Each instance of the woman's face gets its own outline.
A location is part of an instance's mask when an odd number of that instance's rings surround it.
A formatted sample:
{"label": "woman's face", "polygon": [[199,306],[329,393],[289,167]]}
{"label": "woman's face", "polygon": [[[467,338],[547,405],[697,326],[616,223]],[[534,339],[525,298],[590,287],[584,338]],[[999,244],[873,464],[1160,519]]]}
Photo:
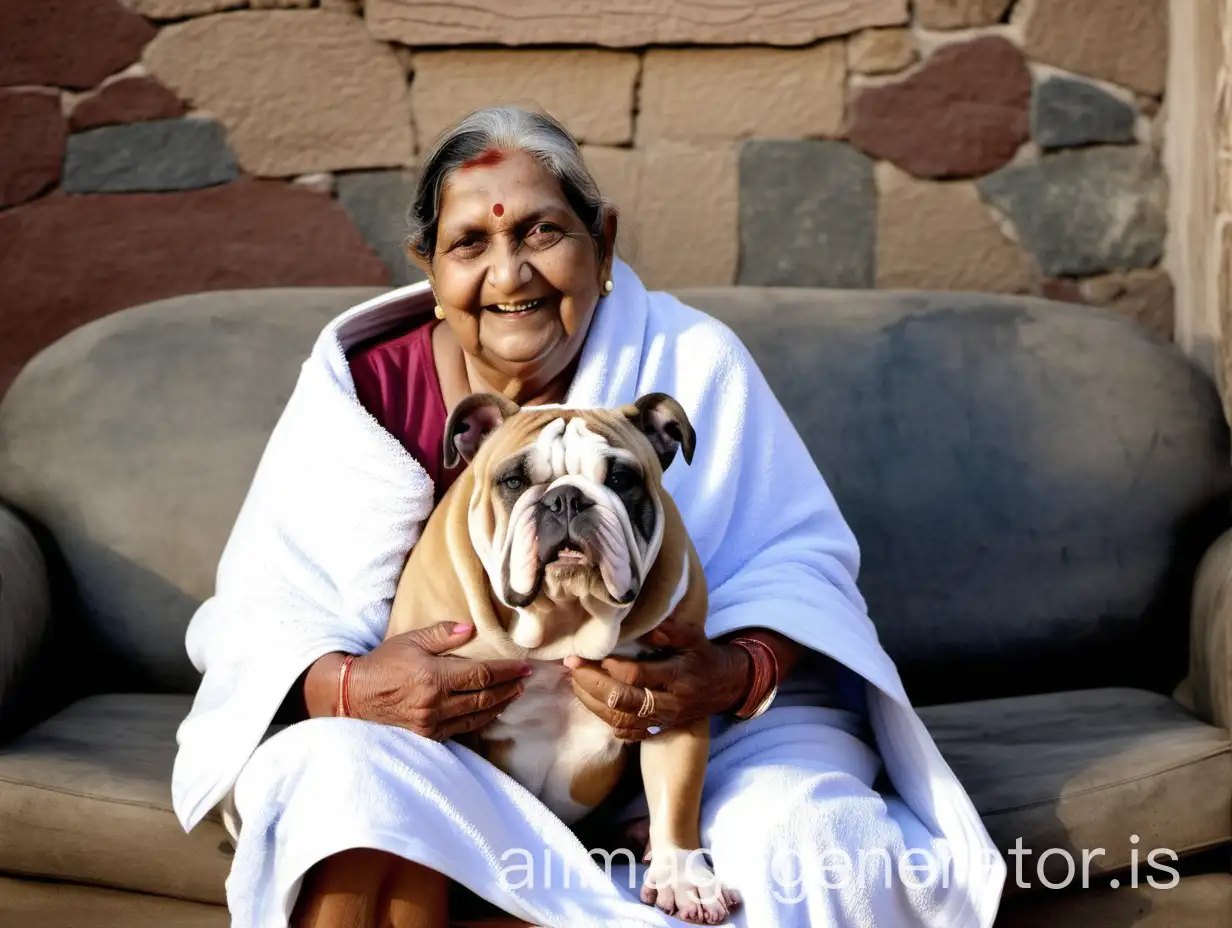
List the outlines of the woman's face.
{"label": "woman's face", "polygon": [[[550,383],[567,369],[580,350],[610,268],[610,257],[600,261],[593,238],[569,205],[557,179],[526,152],[490,151],[455,171],[443,187],[436,247],[428,272],[438,302],[464,351],[473,358],[485,380],[501,390],[512,377],[521,380],[529,391]],[[612,240],[615,220],[609,222]],[[605,254],[613,253],[610,240]]]}

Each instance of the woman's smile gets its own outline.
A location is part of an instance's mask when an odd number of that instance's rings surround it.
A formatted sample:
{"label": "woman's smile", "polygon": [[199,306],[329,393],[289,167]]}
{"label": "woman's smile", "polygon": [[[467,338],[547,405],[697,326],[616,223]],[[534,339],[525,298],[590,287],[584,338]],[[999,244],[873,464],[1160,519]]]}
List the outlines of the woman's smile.
{"label": "woman's smile", "polygon": [[503,302],[484,306],[483,309],[510,318],[524,318],[547,304],[550,297],[545,296],[526,300],[513,302]]}

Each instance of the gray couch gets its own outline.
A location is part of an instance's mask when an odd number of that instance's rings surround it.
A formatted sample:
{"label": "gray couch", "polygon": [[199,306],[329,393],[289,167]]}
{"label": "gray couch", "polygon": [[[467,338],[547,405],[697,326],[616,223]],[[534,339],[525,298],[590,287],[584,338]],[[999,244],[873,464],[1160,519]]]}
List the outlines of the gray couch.
{"label": "gray couch", "polygon": [[[721,289],[681,294],[731,324],[747,342],[801,432],[863,545],[861,584],[878,628],[928,726],[1007,854],[1021,838],[1027,891],[1017,889],[1013,857],[1002,925],[1209,926],[1232,921],[1232,743],[1232,561],[1229,436],[1215,390],[1175,349],[1111,314],[1027,298],[942,294]],[[184,627],[212,586],[213,571],[262,449],[318,329],[332,315],[375,292],[366,288],[207,293],[134,308],[80,328],[32,360],[0,404],[0,686],[0,925],[222,925],[230,847],[215,817],[185,835],[171,812],[168,787],[177,730],[198,683],[184,650]],[[1038,858],[1051,847],[1090,857],[1090,889],[1042,888]],[[1146,854],[1162,847],[1179,853],[1177,886],[1151,887],[1171,875],[1147,867]],[[1062,881],[1066,862],[1058,851],[1045,860],[1043,878]],[[1131,853],[1139,854],[1139,886],[1131,887]]]}

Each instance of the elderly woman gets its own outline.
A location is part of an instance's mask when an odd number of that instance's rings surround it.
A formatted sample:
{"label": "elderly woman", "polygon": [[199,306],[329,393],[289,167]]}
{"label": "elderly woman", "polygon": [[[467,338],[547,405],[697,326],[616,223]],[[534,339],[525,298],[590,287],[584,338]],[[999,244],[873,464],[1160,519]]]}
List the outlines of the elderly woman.
{"label": "elderly woman", "polygon": [[[746,350],[725,326],[665,294],[649,292],[614,254],[618,217],[585,168],[576,142],[551,118],[511,107],[476,111],[441,136],[423,163],[410,214],[410,254],[429,279],[346,310],[323,331],[270,441],[220,565],[217,587],[189,627],[188,651],[204,677],[191,713],[181,726],[173,789],[177,813],[187,829],[218,805],[237,843],[227,891],[234,926],[446,926],[454,886],[537,925],[680,925],[639,898],[637,867],[601,861],[533,796],[455,739],[484,726],[520,696],[526,665],[515,660],[478,663],[447,655],[475,632],[466,615],[442,615],[437,626],[384,639],[398,574],[427,517],[458,473],[442,463],[446,412],[470,392],[495,391],[526,404],[616,406],[653,390],[672,394],[698,430],[693,463],[670,468],[664,479],[696,544],[711,592],[706,634],[686,635],[669,623],[657,634],[668,655],[655,661],[569,662],[576,696],[630,742],[705,717],[714,731],[702,805],[702,840],[719,879],[743,898],[732,919],[749,926],[989,926],[997,907],[1005,870],[977,815],[916,716],[869,621],[856,582],[858,548],[820,475]],[[602,813],[635,835],[645,798],[636,795]],[[657,709],[649,719],[637,713],[649,688]]]}

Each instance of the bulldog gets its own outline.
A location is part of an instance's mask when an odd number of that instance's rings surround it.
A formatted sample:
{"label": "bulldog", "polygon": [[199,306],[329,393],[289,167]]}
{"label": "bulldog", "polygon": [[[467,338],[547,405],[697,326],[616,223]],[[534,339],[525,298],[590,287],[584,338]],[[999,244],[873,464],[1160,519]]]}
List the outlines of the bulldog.
{"label": "bulldog", "polygon": [[[679,622],[704,624],[708,607],[706,582],[697,553],[661,477],[678,453],[691,464],[696,435],[682,407],[662,393],[646,395],[624,408],[579,410],[553,406],[522,408],[500,394],[474,394],[461,401],[447,418],[444,453],[446,466],[467,465],[433,512],[400,577],[387,635],[397,635],[448,617],[467,616],[476,633],[452,654],[475,659],[515,658],[532,662],[524,694],[468,743],[536,796],[569,825],[602,803],[622,777],[629,747],[575,696],[563,659],[573,655],[596,661],[611,655],[641,657],[651,650],[640,641],[670,614]],[[640,744],[640,768],[650,813],[649,865],[641,889],[642,900],[686,921],[716,925],[739,903],[738,895],[720,885],[700,849],[699,807],[709,748],[709,724],[705,721],[655,734]]]}

